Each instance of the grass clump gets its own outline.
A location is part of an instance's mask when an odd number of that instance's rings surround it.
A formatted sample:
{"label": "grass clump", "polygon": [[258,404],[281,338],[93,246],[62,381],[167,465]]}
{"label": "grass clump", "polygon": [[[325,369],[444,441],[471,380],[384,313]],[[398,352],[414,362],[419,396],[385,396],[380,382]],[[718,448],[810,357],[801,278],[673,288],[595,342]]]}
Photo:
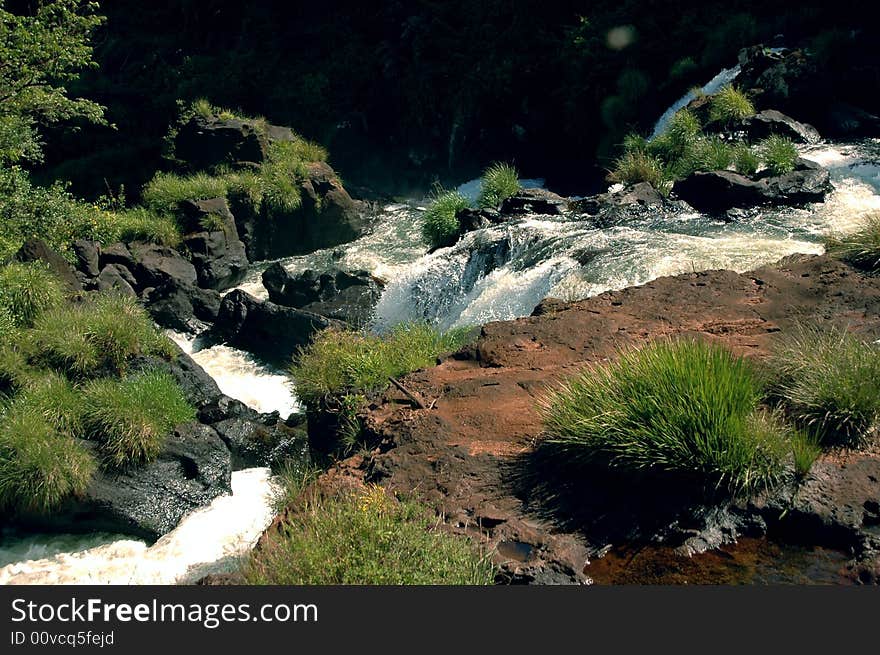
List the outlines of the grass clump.
{"label": "grass clump", "polygon": [[65,377],[55,372],[31,373],[28,383],[13,400],[13,407],[18,408],[27,408],[41,415],[48,423],[67,435],[81,438],[83,431],[83,419],[84,407],[82,394]]}
{"label": "grass clump", "polygon": [[769,172],[773,175],[783,175],[793,171],[795,167],[798,156],[797,148],[791,140],[785,137],[778,135],[771,135],[758,144],[758,149],[765,164]]}
{"label": "grass clump", "polygon": [[382,487],[371,486],[363,490],[347,490],[330,497],[322,497],[315,491],[305,491],[284,525],[257,549],[243,568],[245,583],[260,585],[317,585],[340,584],[384,585],[484,585],[494,583],[494,568],[486,557],[477,552],[466,539],[443,532],[425,507],[412,501],[399,501],[388,496]]}
{"label": "grass clump", "polygon": [[613,170],[607,175],[608,180],[615,183],[632,184],[647,182],[656,188],[661,187],[665,180],[665,174],[663,164],[658,157],[646,152],[636,151],[631,151],[625,153],[615,161]]}
{"label": "grass clump", "polygon": [[169,433],[174,426],[194,420],[196,411],[187,401],[179,386],[171,375],[157,371],[147,371],[122,380],[102,379],[92,381],[84,389],[85,408],[84,419],[87,435],[100,442],[102,451],[108,464],[119,467],[150,461],[159,453]]}
{"label": "grass clump", "polygon": [[744,143],[739,143],[734,148],[732,154],[734,167],[737,172],[746,176],[753,176],[757,171],[761,163],[761,159],[759,155],[755,150]]}
{"label": "grass clump", "polygon": [[28,403],[8,406],[0,419],[0,504],[6,511],[47,512],[55,508],[69,496],[84,494],[97,467],[95,459],[80,441],[59,430],[40,412]]}
{"label": "grass clump", "polygon": [[158,172],[153,178],[143,189],[143,199],[149,209],[158,214],[173,215],[177,210],[180,203],[185,200],[203,200],[212,198],[225,197],[227,192],[227,183],[223,178],[201,172],[186,176],[182,176],[171,173]]}
{"label": "grass clump", "polygon": [[727,125],[756,114],[755,106],[744,93],[732,85],[727,85],[710,98],[710,106],[709,117],[711,121]]}
{"label": "grass clump", "polygon": [[314,405],[326,397],[380,391],[388,387],[388,377],[397,377],[434,364],[438,355],[455,350],[466,342],[468,330],[456,329],[444,333],[424,323],[411,323],[395,327],[388,335],[381,337],[348,330],[327,329],[318,334],[310,345],[301,351],[291,370],[297,394],[306,404]]}
{"label": "grass clump", "polygon": [[880,212],[868,214],[858,229],[849,234],[829,236],[825,242],[826,250],[830,255],[848,262],[854,266],[869,271],[875,271],[880,270]]}
{"label": "grass clump", "polygon": [[771,483],[779,475],[790,447],[782,430],[757,410],[763,391],[762,381],[747,361],[718,346],[698,341],[655,342],[643,348],[621,353],[618,360],[603,367],[592,368],[555,389],[542,399],[540,409],[549,442],[560,446],[572,462],[585,465],[599,461],[626,470],[648,469],[725,488],[735,493]]}
{"label": "grass clump", "polygon": [[880,348],[864,341],[844,328],[824,328],[808,326],[798,326],[777,341],[771,362],[771,369],[776,374],[772,390],[788,413],[797,423],[815,432],[823,444],[857,444],[880,427]]}
{"label": "grass clump", "polygon": [[102,218],[106,223],[103,238],[97,239],[103,243],[144,241],[172,247],[178,247],[182,240],[181,230],[176,221],[168,215],[154,212],[144,207],[135,207],[130,209],[102,212]]}
{"label": "grass clump", "polygon": [[446,192],[438,191],[433,200],[423,215],[423,226],[422,230],[425,241],[435,248],[453,245],[458,238],[461,230],[460,224],[456,214],[461,210],[470,207],[470,201],[457,191],[450,191]]}
{"label": "grass clump", "polygon": [[498,208],[504,200],[516,194],[520,190],[518,170],[506,163],[495,163],[485,170],[481,178],[481,188],[477,201],[477,205],[482,208]]}
{"label": "grass clump", "polygon": [[0,307],[11,324],[17,327],[30,326],[41,313],[60,304],[64,296],[61,282],[43,262],[12,262],[0,267]]}

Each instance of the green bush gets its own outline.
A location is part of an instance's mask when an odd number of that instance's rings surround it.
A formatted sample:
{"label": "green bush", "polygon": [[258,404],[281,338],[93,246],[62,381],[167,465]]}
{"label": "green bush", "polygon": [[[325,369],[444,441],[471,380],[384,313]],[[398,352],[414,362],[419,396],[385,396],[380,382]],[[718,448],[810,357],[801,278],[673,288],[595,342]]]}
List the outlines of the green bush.
{"label": "green bush", "polygon": [[727,125],[756,114],[754,106],[745,94],[732,85],[727,85],[710,98],[710,120]]}
{"label": "green bush", "polygon": [[30,262],[24,263],[12,262],[0,267],[0,307],[15,326],[30,326],[38,316],[47,310],[60,304],[64,296],[61,282],[43,262]]}
{"label": "green bush", "polygon": [[434,199],[423,214],[423,226],[422,230],[425,241],[435,248],[450,246],[458,239],[461,227],[457,216],[457,212],[470,206],[469,200],[456,191],[436,193]]}
{"label": "green bush", "polygon": [[85,492],[97,467],[95,460],[81,442],[60,431],[41,413],[30,405],[9,406],[0,420],[0,506],[12,511],[45,512],[50,511],[71,495],[79,495]]}
{"label": "green bush", "polygon": [[822,449],[819,440],[810,435],[803,433],[796,433],[792,439],[792,449],[794,466],[796,475],[800,478],[806,477],[815,462],[822,453]]}
{"label": "green bush", "polygon": [[592,368],[549,392],[539,403],[548,441],[559,446],[569,460],[583,465],[599,462],[626,470],[649,469],[728,488],[732,492],[752,489],[775,481],[791,449],[784,431],[757,410],[763,393],[762,381],[746,360],[735,356],[724,348],[698,341],[655,342],[640,349],[622,352],[617,360],[605,366]]}
{"label": "green bush", "polygon": [[641,182],[647,182],[656,188],[661,187],[665,181],[665,174],[662,162],[656,157],[647,153],[635,151],[625,153],[615,161],[614,168],[606,178],[613,183],[634,184]]}
{"label": "green bush", "polygon": [[870,271],[880,270],[880,211],[867,216],[860,227],[853,232],[845,235],[837,235],[826,238],[825,245],[827,251],[830,255],[848,262],[857,267]]}
{"label": "green bush", "polygon": [[458,329],[443,333],[425,324],[417,323],[398,326],[383,338],[358,332],[329,329],[318,334],[310,345],[301,351],[291,370],[297,394],[304,403],[313,405],[329,396],[378,391],[388,387],[388,377],[397,377],[434,364],[438,355],[455,350],[466,342],[468,330]]}
{"label": "green bush", "polygon": [[485,170],[481,178],[481,189],[477,201],[477,205],[482,208],[490,208],[497,209],[504,200],[516,194],[520,189],[518,171],[513,167],[504,163],[495,163]]}
{"label": "green bush", "polygon": [[156,355],[168,358],[175,352],[171,343],[156,327],[134,299],[113,294],[95,294],[83,302],[60,306],[45,312],[38,318],[30,335],[32,357],[51,366],[57,367],[74,376],[87,376],[106,369],[118,373],[124,372],[129,358],[136,355]]}
{"label": "green bush", "polygon": [[157,371],[147,371],[122,380],[110,379],[100,379],[90,382],[84,389],[84,422],[87,435],[100,442],[102,451],[109,465],[120,467],[151,461],[160,452],[170,431],[176,426],[194,420],[196,411],[187,401],[182,390],[171,375]]}
{"label": "green bush", "polygon": [[763,161],[770,173],[774,175],[782,175],[790,172],[794,170],[798,156],[797,148],[790,139],[777,135],[771,135],[760,143],[758,147],[760,153]]}
{"label": "green bush", "polygon": [[798,326],[779,339],[775,346],[770,368],[775,374],[773,391],[789,414],[796,422],[814,431],[824,444],[851,444],[860,442],[880,425],[880,347],[865,342],[845,329]]}
{"label": "green bush", "polygon": [[388,497],[382,487],[371,487],[361,492],[347,491],[325,499],[307,490],[283,525],[256,549],[242,571],[247,584],[266,585],[317,585],[340,584],[382,585],[483,585],[494,583],[494,568],[486,557],[478,553],[466,538],[454,536],[440,529],[425,507],[411,501],[402,502]]}

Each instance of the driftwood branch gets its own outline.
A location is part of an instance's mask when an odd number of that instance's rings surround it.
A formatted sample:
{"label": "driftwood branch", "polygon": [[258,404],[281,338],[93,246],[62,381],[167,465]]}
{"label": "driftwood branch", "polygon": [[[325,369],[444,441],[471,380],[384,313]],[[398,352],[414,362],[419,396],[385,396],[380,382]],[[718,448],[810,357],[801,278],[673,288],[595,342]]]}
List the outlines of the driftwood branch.
{"label": "driftwood branch", "polygon": [[392,377],[388,377],[389,381],[420,409],[427,409],[427,407],[421,399],[414,393],[410,391],[401,383],[396,379]]}

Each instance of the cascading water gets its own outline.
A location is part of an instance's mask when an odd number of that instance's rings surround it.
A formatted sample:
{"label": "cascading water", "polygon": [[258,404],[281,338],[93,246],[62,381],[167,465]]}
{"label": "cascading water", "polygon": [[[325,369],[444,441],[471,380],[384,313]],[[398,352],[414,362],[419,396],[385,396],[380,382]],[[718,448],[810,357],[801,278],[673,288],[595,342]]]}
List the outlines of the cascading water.
{"label": "cascading water", "polygon": [[[697,97],[697,93],[692,89],[685,94],[669,107],[661,116],[656,123],[649,139],[654,139],[665,131],[668,124],[674,114],[685,107]],[[701,93],[708,95],[715,93],[723,87],[734,81],[741,71],[739,64],[729,69],[724,69],[720,72],[707,83],[701,87]]]}

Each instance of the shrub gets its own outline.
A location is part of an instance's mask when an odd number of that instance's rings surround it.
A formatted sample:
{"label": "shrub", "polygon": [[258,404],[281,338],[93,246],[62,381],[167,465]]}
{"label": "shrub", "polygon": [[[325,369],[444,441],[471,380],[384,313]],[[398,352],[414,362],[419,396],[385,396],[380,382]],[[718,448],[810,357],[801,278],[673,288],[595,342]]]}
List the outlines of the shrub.
{"label": "shrub", "polygon": [[145,312],[134,299],[113,294],[96,294],[84,302],[58,307],[42,314],[35,323],[31,336],[34,357],[52,366],[56,366],[75,376],[90,375],[102,369],[123,373],[129,358],[135,355],[157,355],[169,358],[175,352],[171,343],[154,325]]}
{"label": "shrub", "polygon": [[185,200],[201,200],[226,196],[227,190],[227,182],[221,177],[214,176],[201,172],[186,176],[160,172],[143,188],[143,199],[149,209],[158,214],[174,214],[177,210],[180,203]]}
{"label": "shrub", "polygon": [[858,443],[870,432],[877,429],[880,419],[880,349],[863,341],[843,328],[823,328],[808,326],[797,326],[776,342],[770,368],[776,374],[772,390],[793,419],[800,424],[815,431],[823,443]]}
{"label": "shrub", "polygon": [[761,380],[745,360],[716,345],[695,341],[656,342],[637,350],[622,352],[614,363],[590,369],[549,392],[539,403],[549,443],[557,444],[572,462],[583,465],[599,461],[627,470],[650,469],[680,477],[693,478],[737,492],[772,482],[779,474],[789,447],[783,433],[756,411],[763,392]]}
{"label": "shrub", "polygon": [[12,262],[0,267],[0,306],[14,326],[31,326],[35,319],[45,311],[60,304],[63,298],[62,283],[43,262],[30,262],[24,263]]}
{"label": "shrub", "polygon": [[477,201],[477,205],[482,208],[498,208],[503,201],[517,193],[520,189],[518,171],[513,167],[504,163],[495,163],[485,170],[481,178],[481,188]]}
{"label": "shrub", "polygon": [[470,207],[470,201],[457,191],[442,192],[438,191],[429,207],[425,211],[423,215],[423,237],[431,246],[436,248],[449,246],[455,243],[459,235],[461,229],[459,221],[456,215],[458,211]]}
{"label": "shrub", "polygon": [[458,329],[443,333],[425,324],[415,323],[398,326],[383,338],[358,332],[329,329],[318,334],[310,345],[301,351],[291,370],[297,394],[305,403],[313,405],[327,396],[379,391],[387,387],[389,377],[397,377],[413,371],[433,365],[439,355],[456,349],[466,342],[468,330]]}
{"label": "shrub", "polygon": [[120,467],[152,460],[161,450],[170,431],[177,425],[194,420],[196,411],[187,401],[181,389],[171,375],[157,371],[147,371],[122,380],[102,379],[92,381],[84,388],[85,404],[84,421],[87,435],[100,442],[103,454],[110,465]]}
{"label": "shrub", "polygon": [[0,505],[12,511],[46,512],[56,507],[68,496],[84,494],[96,469],[96,462],[81,442],[58,430],[39,412],[29,405],[8,407],[0,422]]}
{"label": "shrub", "polygon": [[752,103],[744,93],[731,85],[727,85],[710,98],[710,109],[709,116],[711,121],[727,125],[755,114],[755,109]]}
{"label": "shrub", "polygon": [[608,175],[608,181],[625,184],[633,184],[646,181],[656,188],[660,187],[665,181],[664,169],[660,160],[654,156],[643,152],[634,151],[625,153],[615,161],[614,168]]}
{"label": "shrub", "polygon": [[735,169],[738,173],[747,176],[753,176],[757,171],[760,164],[760,157],[752,148],[745,144],[741,143],[733,149],[733,161]]}
{"label": "shrub", "polygon": [[401,502],[387,496],[382,487],[370,487],[362,491],[344,491],[333,497],[321,498],[316,491],[307,491],[281,528],[261,544],[242,570],[247,584],[272,585],[316,585],[339,584],[386,585],[427,585],[492,584],[495,570],[486,557],[479,554],[466,539],[442,531],[425,507],[411,501]]}
{"label": "shrub", "polygon": [[770,173],[774,175],[782,175],[790,172],[794,170],[798,156],[797,148],[790,139],[777,135],[772,135],[759,143],[759,151],[764,162]]}
{"label": "shrub", "polygon": [[828,253],[833,256],[848,262],[857,267],[870,271],[880,270],[880,212],[868,215],[861,226],[855,231],[847,235],[833,236],[826,238],[825,246]]}

